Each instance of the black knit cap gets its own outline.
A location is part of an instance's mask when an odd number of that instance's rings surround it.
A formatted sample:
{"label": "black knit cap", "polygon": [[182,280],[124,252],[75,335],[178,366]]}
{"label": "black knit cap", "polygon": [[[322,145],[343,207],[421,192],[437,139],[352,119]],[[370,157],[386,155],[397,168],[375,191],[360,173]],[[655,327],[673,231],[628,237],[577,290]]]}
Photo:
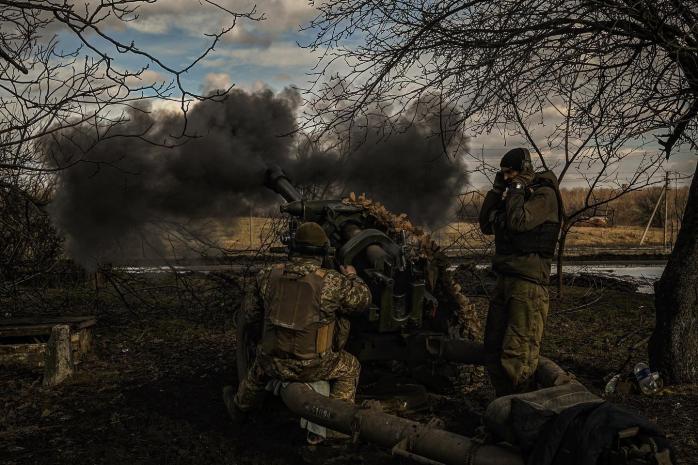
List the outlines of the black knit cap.
{"label": "black knit cap", "polygon": [[528,159],[530,162],[530,155],[527,149],[523,148],[515,148],[505,153],[501,160],[500,165],[501,168],[507,168],[515,170],[520,172],[524,170],[524,162]]}

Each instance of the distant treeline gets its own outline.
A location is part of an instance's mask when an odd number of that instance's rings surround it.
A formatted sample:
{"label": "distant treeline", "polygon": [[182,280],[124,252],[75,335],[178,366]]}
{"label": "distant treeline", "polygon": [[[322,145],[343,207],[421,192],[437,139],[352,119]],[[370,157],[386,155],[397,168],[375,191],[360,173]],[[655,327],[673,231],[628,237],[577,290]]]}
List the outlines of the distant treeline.
{"label": "distant treeline", "polygon": [[[582,216],[605,216],[612,225],[645,225],[649,220],[662,192],[662,187],[651,187],[627,193],[617,199],[590,211]],[[688,185],[676,188],[670,187],[667,198],[668,216],[669,222],[680,222],[688,197]],[[582,188],[562,189],[563,201],[568,214],[575,212],[583,208],[588,190]],[[617,195],[612,189],[595,189],[594,194],[595,201],[588,202],[593,204]],[[654,216],[652,226],[659,227],[663,225],[665,213],[665,200],[662,196],[661,203]]]}
{"label": "distant treeline", "polygon": [[[566,213],[570,215],[579,211],[583,210],[579,217],[579,221],[593,217],[604,217],[610,226],[615,225],[633,226],[646,225],[662,192],[662,187],[651,187],[629,192],[614,200],[606,202],[609,198],[617,196],[618,190],[597,187],[589,197],[589,190],[585,188],[563,188],[561,191]],[[680,187],[670,187],[668,195],[668,217],[669,223],[679,227],[688,196],[688,185]],[[477,216],[486,192],[473,192],[462,196],[458,216],[462,220],[474,220]],[[665,206],[665,200],[663,197],[652,223],[652,227],[660,227],[664,224]],[[594,205],[601,204],[595,207],[584,209],[585,205]]]}

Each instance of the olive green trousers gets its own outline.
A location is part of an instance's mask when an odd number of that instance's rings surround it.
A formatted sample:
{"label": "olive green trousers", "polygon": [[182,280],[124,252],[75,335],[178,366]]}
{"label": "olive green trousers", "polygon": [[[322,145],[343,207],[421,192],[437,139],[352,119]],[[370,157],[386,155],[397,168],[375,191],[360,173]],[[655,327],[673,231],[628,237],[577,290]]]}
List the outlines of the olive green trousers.
{"label": "olive green trousers", "polygon": [[524,392],[533,388],[533,375],[537,368],[540,352],[540,348],[549,306],[549,296],[547,287],[518,277],[499,275],[493,295],[491,296],[484,337],[485,350],[494,355],[493,360],[486,368],[491,381],[498,397],[514,393]]}

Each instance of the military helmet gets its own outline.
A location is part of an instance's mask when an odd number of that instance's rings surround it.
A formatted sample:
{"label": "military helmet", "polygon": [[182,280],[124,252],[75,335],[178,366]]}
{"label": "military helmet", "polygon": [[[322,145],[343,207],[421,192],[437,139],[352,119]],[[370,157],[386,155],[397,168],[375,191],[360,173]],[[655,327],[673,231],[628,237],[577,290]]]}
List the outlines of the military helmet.
{"label": "military helmet", "polygon": [[509,168],[519,172],[523,172],[528,170],[532,170],[532,164],[530,152],[524,148],[516,148],[508,151],[502,158],[500,164],[501,168]]}
{"label": "military helmet", "polygon": [[301,224],[296,232],[294,239],[296,244],[303,246],[324,247],[329,245],[329,239],[325,231],[318,223],[312,222],[308,222]]}

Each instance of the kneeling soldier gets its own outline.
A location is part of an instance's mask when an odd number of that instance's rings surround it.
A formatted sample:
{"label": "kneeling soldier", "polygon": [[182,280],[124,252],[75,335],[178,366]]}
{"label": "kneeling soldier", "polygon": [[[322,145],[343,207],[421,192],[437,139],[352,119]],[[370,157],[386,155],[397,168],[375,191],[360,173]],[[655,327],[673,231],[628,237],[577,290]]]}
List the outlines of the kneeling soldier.
{"label": "kneeling soldier", "polygon": [[350,402],[354,401],[361,366],[354,356],[343,350],[335,350],[333,343],[336,322],[342,315],[365,310],[371,302],[369,287],[357,275],[353,266],[340,267],[341,273],[321,266],[330,240],[318,223],[304,223],[298,228],[288,263],[265,268],[257,277],[255,289],[255,302],[246,312],[247,321],[263,320],[263,330],[256,357],[235,393],[231,385],[224,388],[223,397],[228,411],[234,422],[240,423],[248,412],[256,407],[263,398],[266,385],[272,379],[295,382],[311,382],[325,380],[331,382],[330,397]]}

